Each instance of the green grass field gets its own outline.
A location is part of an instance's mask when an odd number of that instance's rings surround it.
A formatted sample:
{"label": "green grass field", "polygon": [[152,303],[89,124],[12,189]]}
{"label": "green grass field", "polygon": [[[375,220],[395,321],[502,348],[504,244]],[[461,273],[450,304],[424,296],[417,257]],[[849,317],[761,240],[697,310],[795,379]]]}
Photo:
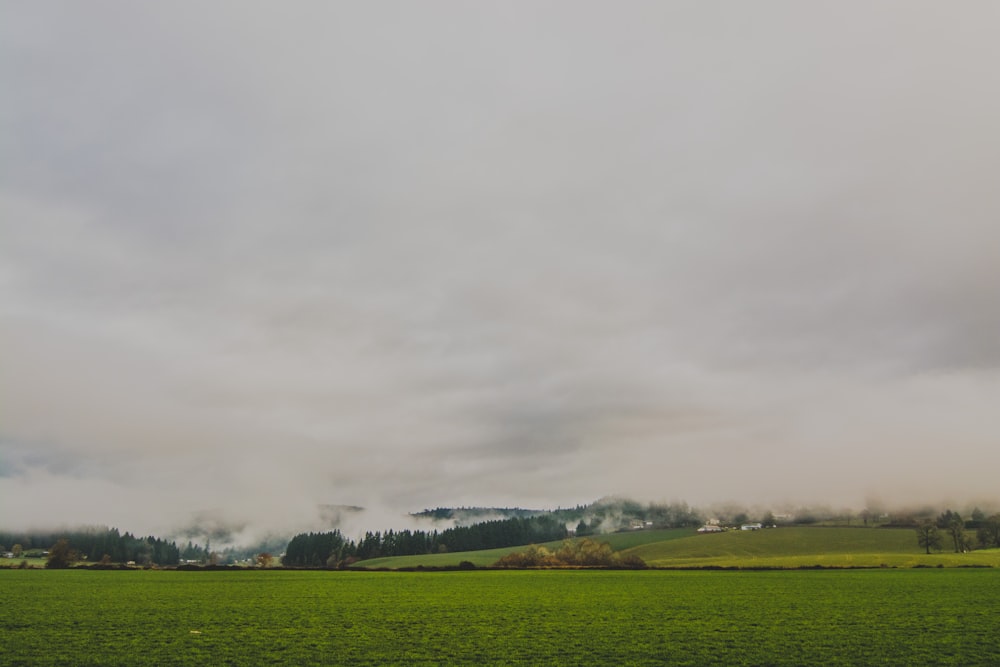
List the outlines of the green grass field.
{"label": "green grass field", "polygon": [[915,531],[908,529],[885,529],[822,527],[796,527],[753,531],[737,531],[699,535],[676,540],[649,543],[628,549],[625,553],[636,554],[653,567],[808,567],[818,565],[828,567],[887,567],[944,566],[987,566],[1000,567],[1000,550],[983,550],[966,553],[934,552],[928,555],[917,545]]}
{"label": "green grass field", "polygon": [[[432,567],[453,567],[464,561],[470,561],[478,567],[487,567],[493,564],[504,555],[525,549],[525,546],[518,546],[487,550],[411,556],[385,557],[361,561],[356,565],[368,568],[383,568],[394,569],[419,566]],[[595,540],[610,543],[615,550],[623,550],[653,542],[664,542],[692,536],[696,534],[694,529],[680,528],[682,529],[642,530],[593,536]],[[558,548],[561,542],[557,541],[542,544],[553,549]]]}
{"label": "green grass field", "polygon": [[259,665],[263,664],[442,665],[520,664],[529,665],[1000,665],[1000,642],[995,634],[1000,611],[1000,570],[990,569],[887,570],[747,572],[647,571],[483,571],[426,573],[287,571],[182,572],[174,571],[2,570],[0,576],[5,611],[0,617],[0,665]]}
{"label": "green grass field", "polygon": [[[746,568],[856,567],[977,566],[1000,567],[1000,549],[981,550],[957,554],[949,551],[933,552],[928,556],[918,547],[914,530],[853,527],[784,527],[757,531],[733,531],[711,534],[697,534],[693,529],[646,530],[610,534],[593,538],[609,542],[614,549],[639,556],[650,566],[664,568],[727,567]],[[371,559],[357,564],[369,568],[443,567],[456,566],[462,561],[468,561],[480,567],[490,566],[502,556],[526,547],[515,547],[493,550]],[[559,541],[545,545],[557,549]]]}

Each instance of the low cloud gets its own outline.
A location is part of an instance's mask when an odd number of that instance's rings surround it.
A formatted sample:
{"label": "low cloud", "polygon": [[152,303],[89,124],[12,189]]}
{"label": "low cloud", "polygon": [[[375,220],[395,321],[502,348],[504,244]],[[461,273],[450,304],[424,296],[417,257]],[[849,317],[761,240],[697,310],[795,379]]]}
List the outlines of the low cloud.
{"label": "low cloud", "polygon": [[103,2],[80,10],[37,3],[8,12],[0,32],[1,77],[12,101],[0,113],[9,165],[0,184],[0,314],[4,353],[0,393],[0,500],[6,524],[111,523],[139,533],[219,520],[246,535],[321,523],[320,505],[360,505],[388,524],[412,511],[442,505],[565,507],[615,493],[656,500],[859,504],[875,491],[888,500],[993,496],[1000,351],[998,339],[996,152],[991,148],[1000,97],[992,81],[994,8],[982,3],[957,16],[930,3],[888,3],[864,11],[776,2],[728,10],[647,2],[612,11],[595,3],[551,3],[528,10],[443,2],[415,7],[120,6]]}

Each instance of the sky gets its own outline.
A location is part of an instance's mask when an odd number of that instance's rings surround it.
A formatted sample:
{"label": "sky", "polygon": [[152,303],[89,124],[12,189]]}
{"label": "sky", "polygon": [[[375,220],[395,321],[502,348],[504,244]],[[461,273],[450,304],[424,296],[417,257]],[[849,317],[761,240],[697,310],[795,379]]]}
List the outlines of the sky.
{"label": "sky", "polygon": [[440,506],[567,507],[614,493],[656,501],[863,504],[873,498],[903,502],[992,502],[1000,463],[1000,122],[1000,4],[970,0],[959,6],[916,0],[869,2],[461,2],[3,2],[0,9],[0,515],[5,526],[96,523],[163,532],[210,515],[263,526],[308,527],[322,504],[351,504],[400,513]]}

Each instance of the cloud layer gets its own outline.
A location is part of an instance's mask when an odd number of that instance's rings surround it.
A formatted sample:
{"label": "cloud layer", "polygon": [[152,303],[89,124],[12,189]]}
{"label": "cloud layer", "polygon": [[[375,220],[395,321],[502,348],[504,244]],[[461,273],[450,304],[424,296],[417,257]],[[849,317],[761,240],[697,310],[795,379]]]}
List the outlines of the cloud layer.
{"label": "cloud layer", "polygon": [[309,521],[321,503],[342,503],[410,510],[439,505],[565,506],[615,492],[654,499],[857,502],[870,492],[908,500],[994,496],[1000,430],[993,415],[1000,396],[1000,204],[993,179],[1000,168],[997,7],[973,2],[960,13],[929,3],[722,4],[542,2],[487,7],[456,2],[349,4],[179,3],[160,5],[42,3],[4,8],[0,36],[4,167],[0,201],[0,318],[4,352],[0,382],[0,504],[5,522],[103,522],[141,530],[179,525],[209,507],[279,525]]}

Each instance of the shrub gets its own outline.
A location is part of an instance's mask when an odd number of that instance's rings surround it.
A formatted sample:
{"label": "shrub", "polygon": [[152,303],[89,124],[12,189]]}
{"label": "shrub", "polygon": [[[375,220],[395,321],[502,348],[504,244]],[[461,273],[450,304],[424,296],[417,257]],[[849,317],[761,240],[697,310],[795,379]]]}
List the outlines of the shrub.
{"label": "shrub", "polygon": [[45,567],[51,569],[57,569],[68,568],[77,558],[76,552],[70,548],[68,540],[64,539],[60,539],[50,549],[48,558]]}
{"label": "shrub", "polygon": [[546,548],[532,545],[525,551],[508,554],[497,561],[494,567],[511,568],[544,567],[589,567],[643,569],[648,567],[640,557],[633,555],[623,556],[614,552],[609,543],[586,538],[581,540],[565,540],[557,552],[551,553]]}

